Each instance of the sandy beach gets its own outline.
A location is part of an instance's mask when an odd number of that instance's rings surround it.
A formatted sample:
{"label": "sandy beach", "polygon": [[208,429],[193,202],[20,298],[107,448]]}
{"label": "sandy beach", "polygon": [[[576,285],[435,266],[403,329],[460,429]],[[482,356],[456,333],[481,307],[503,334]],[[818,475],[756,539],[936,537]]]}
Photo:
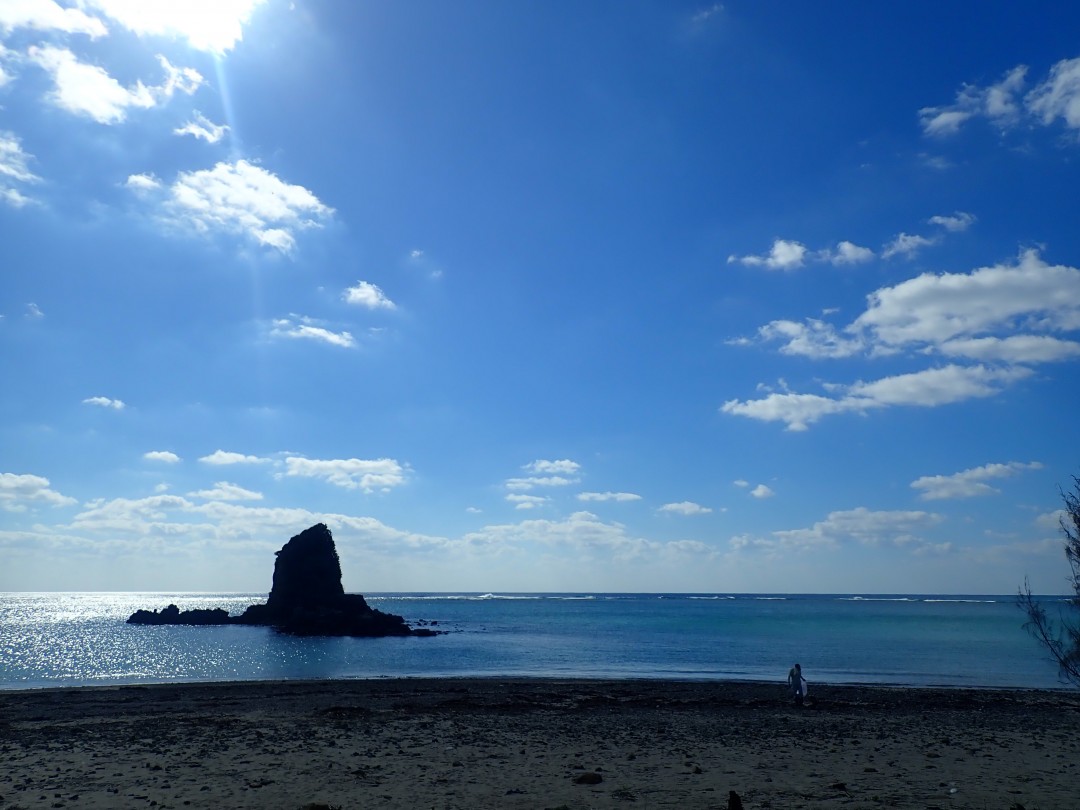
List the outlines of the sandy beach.
{"label": "sandy beach", "polygon": [[914,689],[813,685],[817,708],[791,706],[782,684],[500,679],[397,680],[160,685],[0,692],[0,808],[300,808],[309,805],[348,808],[726,808],[734,790],[747,810],[799,808],[970,808],[974,810],[1076,810],[1080,805],[1080,695],[1069,692]]}

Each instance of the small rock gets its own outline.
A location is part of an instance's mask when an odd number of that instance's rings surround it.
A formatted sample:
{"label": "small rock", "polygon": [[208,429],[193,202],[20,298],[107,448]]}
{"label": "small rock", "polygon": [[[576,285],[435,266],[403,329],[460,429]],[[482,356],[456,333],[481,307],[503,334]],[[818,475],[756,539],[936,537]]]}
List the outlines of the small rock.
{"label": "small rock", "polygon": [[593,785],[601,783],[604,777],[600,774],[595,772],[584,772],[573,778],[573,783],[585,785]]}

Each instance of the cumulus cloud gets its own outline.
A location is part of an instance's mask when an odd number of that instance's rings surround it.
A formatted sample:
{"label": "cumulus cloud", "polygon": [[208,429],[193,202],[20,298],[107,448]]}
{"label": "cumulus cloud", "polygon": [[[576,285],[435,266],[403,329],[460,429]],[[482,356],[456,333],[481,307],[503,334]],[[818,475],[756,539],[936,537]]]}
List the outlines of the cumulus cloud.
{"label": "cumulus cloud", "polygon": [[285,459],[286,476],[316,478],[346,489],[358,489],[368,493],[377,490],[386,491],[404,484],[407,479],[407,468],[394,459],[387,458],[368,460],[354,458],[346,459],[310,459],[302,457],[290,456]]}
{"label": "cumulus cloud", "polygon": [[1080,342],[1048,333],[1080,330],[1080,269],[1047,263],[1033,250],[1023,252],[1017,261],[979,268],[969,273],[924,274],[867,295],[867,309],[842,330],[814,318],[804,322],[774,321],[758,329],[759,341],[781,341],[780,353],[818,359],[847,357],[864,352],[871,357],[907,352],[976,362],[972,365],[953,364],[852,384],[826,384],[824,393],[772,392],[762,399],[725,402],[721,411],[767,421],[782,421],[792,430],[802,430],[825,415],[847,412],[865,413],[876,408],[899,405],[933,406],[996,394],[1006,386],[1031,375],[1031,364],[1068,360],[1080,356]]}
{"label": "cumulus cloud", "polygon": [[200,462],[212,465],[219,466],[239,464],[261,464],[270,463],[271,459],[261,457],[253,455],[247,455],[239,453],[226,451],[219,449],[213,453],[199,458]]}
{"label": "cumulus cloud", "polygon": [[533,476],[531,477],[520,477],[507,479],[505,485],[507,489],[527,491],[537,487],[560,487],[578,483],[580,479],[575,478],[573,479],[560,476]]}
{"label": "cumulus cloud", "polygon": [[95,396],[82,400],[83,404],[87,404],[110,409],[121,410],[125,408],[126,404],[122,401],[118,399],[113,399],[101,396]]}
{"label": "cumulus cloud", "polygon": [[204,140],[211,144],[219,142],[230,129],[227,125],[216,125],[199,112],[195,110],[192,120],[173,130],[175,135],[190,135],[198,139]]}
{"label": "cumulus cloud", "polygon": [[849,241],[839,241],[835,250],[826,250],[823,254],[823,258],[835,265],[848,265],[862,263],[872,260],[876,254],[869,248],[857,245]]}
{"label": "cumulus cloud", "polygon": [[999,490],[986,483],[989,480],[1011,477],[1023,471],[1041,469],[1043,465],[1038,462],[1010,462],[1003,464],[997,463],[969,469],[950,475],[923,476],[912,482],[910,486],[920,492],[920,498],[924,500],[936,500],[973,497],[985,495],[998,494]]}
{"label": "cumulus cloud", "polygon": [[53,0],[17,0],[17,2],[0,3],[0,32],[8,33],[21,28],[47,32],[52,31],[73,34],[84,34],[94,38],[107,35],[108,31],[102,21],[78,8],[63,7]]}
{"label": "cumulus cloud", "polygon": [[128,189],[137,194],[141,194],[158,190],[162,187],[161,182],[151,173],[147,174],[138,174],[130,175],[125,182],[124,186]]}
{"label": "cumulus cloud", "polygon": [[377,285],[364,281],[358,281],[356,285],[345,290],[342,297],[346,303],[358,305],[372,310],[379,309],[385,309],[394,310],[396,306],[383,292]]}
{"label": "cumulus cloud", "polygon": [[139,36],[168,36],[184,39],[192,48],[222,54],[232,49],[242,39],[244,26],[249,22],[253,13],[266,0],[185,0],[179,3],[174,0],[82,0],[81,4],[106,16]]}
{"label": "cumulus cloud", "polygon": [[641,500],[641,496],[636,494],[623,492],[609,492],[582,492],[577,495],[578,500],[586,502],[627,502]]}
{"label": "cumulus cloud", "polygon": [[0,509],[13,512],[21,512],[27,510],[27,504],[41,503],[53,507],[68,506],[77,503],[75,499],[63,495],[51,489],[49,479],[40,476],[23,474],[0,473]]}
{"label": "cumulus cloud", "polygon": [[578,483],[581,479],[576,476],[580,469],[580,464],[569,459],[551,460],[539,459],[522,466],[522,470],[533,475],[506,479],[504,486],[508,489],[514,491],[527,491],[537,487],[561,487]]}
{"label": "cumulus cloud", "polygon": [[31,201],[23,194],[20,185],[40,182],[40,178],[30,170],[29,166],[33,156],[22,149],[20,137],[9,131],[0,130],[0,200],[14,207],[21,207]]}
{"label": "cumulus cloud", "polygon": [[775,239],[769,253],[762,255],[749,255],[740,257],[732,254],[728,258],[728,263],[738,263],[748,266],[762,267],[772,270],[790,270],[802,267],[807,256],[808,250],[802,243],[790,240]]}
{"label": "cumulus cloud", "polygon": [[150,451],[143,454],[143,458],[152,461],[158,461],[170,464],[180,463],[181,459],[178,455],[170,451]]}
{"label": "cumulus cloud", "polygon": [[764,484],[758,484],[750,493],[751,496],[758,499],[765,499],[773,497],[775,493],[771,488]]}
{"label": "cumulus cloud", "polygon": [[659,508],[659,512],[671,514],[675,514],[687,516],[707,514],[712,512],[712,509],[690,501],[684,501],[665,504]]}
{"label": "cumulus cloud", "polygon": [[212,489],[189,492],[188,497],[217,501],[239,501],[262,500],[263,496],[261,493],[249,490],[232,483],[222,481],[214,484]]}
{"label": "cumulus cloud", "polygon": [[139,81],[131,88],[124,87],[100,67],[82,62],[69,49],[49,45],[30,47],[27,53],[29,60],[50,74],[55,87],[47,97],[53,104],[74,114],[88,117],[102,124],[115,124],[125,120],[129,108],[147,109],[166,103],[177,91],[190,95],[203,83],[203,77],[192,68],[176,68],[163,56],[157,56],[165,77],[160,85],[148,86]]}
{"label": "cumulus cloud", "polygon": [[270,332],[270,336],[294,339],[313,340],[344,348],[355,348],[358,344],[353,335],[348,331],[335,332],[324,327],[315,325],[309,318],[299,318],[295,317],[278,319],[273,321]]}
{"label": "cumulus cloud", "polygon": [[244,160],[219,162],[211,169],[180,173],[168,188],[148,175],[134,175],[128,178],[128,186],[143,198],[158,200],[160,218],[167,223],[202,234],[224,233],[246,237],[258,244],[286,253],[294,250],[297,231],[319,227],[333,215],[333,209],[325,205],[307,188],[287,183],[268,170]]}
{"label": "cumulus cloud", "polygon": [[522,510],[527,510],[539,507],[548,502],[549,498],[538,496],[516,493],[509,493],[505,496],[505,500],[515,505],[515,509]]}

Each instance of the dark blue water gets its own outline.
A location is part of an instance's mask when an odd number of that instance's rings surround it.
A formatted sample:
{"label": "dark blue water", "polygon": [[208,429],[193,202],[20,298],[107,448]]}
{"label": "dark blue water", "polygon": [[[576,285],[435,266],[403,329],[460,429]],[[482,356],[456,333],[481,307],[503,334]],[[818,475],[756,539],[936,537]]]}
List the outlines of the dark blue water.
{"label": "dark blue water", "polygon": [[589,595],[368,594],[371,605],[413,621],[432,620],[447,633],[433,638],[294,638],[266,628],[234,627],[197,628],[129,626],[123,622],[137,607],[159,608],[173,602],[182,607],[223,607],[236,614],[266,594],[0,594],[0,688],[191,681],[442,676],[500,676],[784,680],[791,665],[798,661],[812,682],[1058,688],[1057,670],[1022,627],[1024,617],[1011,596],[924,597],[593,594]]}

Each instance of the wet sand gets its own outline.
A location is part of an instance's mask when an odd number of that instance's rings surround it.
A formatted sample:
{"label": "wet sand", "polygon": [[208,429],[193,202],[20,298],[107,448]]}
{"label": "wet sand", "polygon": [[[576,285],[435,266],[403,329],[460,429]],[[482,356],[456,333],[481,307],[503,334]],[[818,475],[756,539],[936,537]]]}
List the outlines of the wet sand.
{"label": "wet sand", "polygon": [[782,684],[500,679],[398,680],[234,683],[0,691],[0,808],[301,808],[308,804],[350,808],[728,808],[729,791],[737,792],[745,810],[804,808],[969,808],[973,810],[1078,810],[1080,806],[1080,695],[1072,692],[913,689],[811,685],[817,708],[792,706]]}

